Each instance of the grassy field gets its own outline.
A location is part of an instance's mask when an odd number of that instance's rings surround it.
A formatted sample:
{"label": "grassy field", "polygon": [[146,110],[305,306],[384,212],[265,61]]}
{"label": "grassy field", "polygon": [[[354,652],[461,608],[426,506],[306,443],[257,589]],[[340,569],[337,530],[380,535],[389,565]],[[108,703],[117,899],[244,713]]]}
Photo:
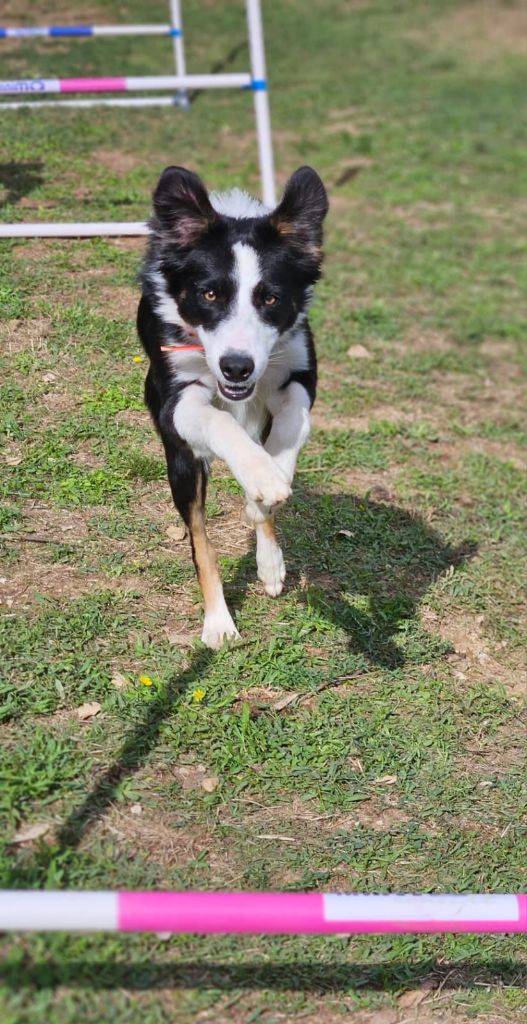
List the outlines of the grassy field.
{"label": "grassy field", "polygon": [[[274,603],[256,581],[253,536],[242,520],[241,496],[229,476],[216,466],[209,502],[210,525],[243,641],[215,655],[199,644],[201,609],[186,540],[179,541],[160,447],[141,403],[145,371],[134,329],[141,240],[4,241],[1,246],[2,555],[0,813],[0,884],[5,887],[163,888],[409,891],[525,890],[527,844],[525,613],[524,603],[527,436],[525,421],[525,167],[522,174],[525,10],[520,1],[478,0],[269,0],[264,7],[279,184],[302,162],[312,162],[327,183],[331,199],[325,272],[312,314],[322,369],[314,434],[300,461],[295,494],[279,520],[289,574],[285,595]],[[276,1024],[280,1023],[527,1022],[527,943],[522,937],[177,938],[56,935],[1,939],[0,1016],[4,1024],[136,1024]],[[259,190],[252,113],[248,95],[200,93],[189,111],[7,113],[2,120],[0,215],[3,219],[142,219],[158,173],[170,161],[192,166],[216,189],[233,184]],[[170,46],[163,40],[2,42],[2,76],[171,72]],[[190,71],[247,67],[243,4],[192,0],[184,5]],[[4,19],[54,22],[165,20],[167,6],[159,0],[73,5],[7,0]],[[81,722],[76,709],[95,700],[100,713]],[[40,837],[20,842],[20,829],[40,824]]]}

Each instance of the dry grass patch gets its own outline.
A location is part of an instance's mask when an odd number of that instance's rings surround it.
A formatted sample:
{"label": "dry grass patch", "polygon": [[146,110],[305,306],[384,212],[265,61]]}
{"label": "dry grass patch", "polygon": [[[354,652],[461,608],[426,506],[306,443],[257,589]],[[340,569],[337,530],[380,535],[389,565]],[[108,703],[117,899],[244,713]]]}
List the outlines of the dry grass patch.
{"label": "dry grass patch", "polygon": [[480,0],[480,2],[456,6],[448,13],[437,18],[423,28],[409,30],[405,33],[408,38],[439,51],[454,51],[466,62],[476,66],[492,62],[501,57],[527,57],[527,8],[523,2],[500,3],[495,0]]}
{"label": "dry grass patch", "polygon": [[506,655],[507,641],[493,642],[483,634],[484,616],[473,614],[456,609],[451,615],[441,614],[426,608],[422,612],[423,625],[452,644],[454,651],[448,659],[455,669],[455,676],[462,683],[482,682],[493,685],[501,684],[510,695],[519,698],[527,697],[527,670],[523,667],[503,664],[502,657]]}
{"label": "dry grass patch", "polygon": [[32,319],[16,319],[10,320],[5,323],[0,336],[2,349],[10,356],[23,352],[29,352],[40,355],[48,353],[47,341],[52,329],[52,321],[45,316]]}

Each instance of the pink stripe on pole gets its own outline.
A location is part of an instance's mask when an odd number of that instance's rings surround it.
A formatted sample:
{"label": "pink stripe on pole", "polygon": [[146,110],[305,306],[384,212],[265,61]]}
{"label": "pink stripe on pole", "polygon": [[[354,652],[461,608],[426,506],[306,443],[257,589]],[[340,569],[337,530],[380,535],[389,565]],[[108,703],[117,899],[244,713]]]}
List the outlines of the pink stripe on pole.
{"label": "pink stripe on pole", "polygon": [[519,922],[520,926],[519,930],[527,934],[527,893],[517,895],[519,914]]}
{"label": "pink stripe on pole", "polygon": [[118,929],[125,931],[157,931],[207,934],[214,933],[265,933],[270,934],[319,933],[327,931],[343,931],[343,927],[328,927],[323,916],[323,898],[321,894],[245,893],[146,892],[119,893],[118,906]]}
{"label": "pink stripe on pole", "polygon": [[114,91],[126,91],[127,87],[127,80],[123,77],[99,77],[95,78],[81,78],[63,79],[59,81],[60,89],[60,93],[91,92]]}

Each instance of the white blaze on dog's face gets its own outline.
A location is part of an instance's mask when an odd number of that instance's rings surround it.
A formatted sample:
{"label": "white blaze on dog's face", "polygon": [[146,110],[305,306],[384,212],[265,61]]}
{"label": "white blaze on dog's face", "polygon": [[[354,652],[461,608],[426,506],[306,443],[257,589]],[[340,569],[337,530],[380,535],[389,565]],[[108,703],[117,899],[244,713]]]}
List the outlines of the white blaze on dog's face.
{"label": "white blaze on dog's face", "polygon": [[234,286],[232,299],[219,322],[212,330],[204,326],[198,327],[198,335],[205,349],[208,365],[216,377],[220,391],[225,398],[235,400],[248,397],[268,365],[269,356],[281,333],[278,326],[266,321],[254,299],[258,286],[262,284],[262,273],[256,249],[238,240],[232,247],[234,262],[232,277]]}
{"label": "white blaze on dog's face", "polygon": [[321,180],[311,168],[300,168],[287,183],[283,199],[275,211],[269,211],[257,201],[236,189],[224,196],[209,197],[199,177],[176,166],[164,171],[154,195],[154,218],[152,223],[157,259],[150,275],[158,300],[155,311],[167,322],[193,328],[203,345],[207,362],[223,397],[231,401],[247,401],[266,369],[273,349],[307,309],[313,286],[320,273],[322,221],[327,211],[327,199]]}

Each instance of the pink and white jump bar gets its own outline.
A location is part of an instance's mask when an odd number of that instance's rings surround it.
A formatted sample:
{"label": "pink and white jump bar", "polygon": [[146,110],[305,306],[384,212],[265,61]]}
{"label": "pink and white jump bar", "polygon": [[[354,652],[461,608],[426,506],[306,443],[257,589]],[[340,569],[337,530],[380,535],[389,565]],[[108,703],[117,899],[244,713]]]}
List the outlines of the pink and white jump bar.
{"label": "pink and white jump bar", "polygon": [[527,895],[421,894],[384,895],[370,894],[337,894],[178,892],[4,891],[0,892],[0,931],[149,932],[209,934],[269,934],[456,933],[527,933]]}
{"label": "pink and white jump bar", "polygon": [[49,93],[78,93],[144,91],[160,89],[170,90],[180,88],[257,88],[249,73],[212,74],[151,76],[116,76],[61,79],[29,79],[0,81],[0,94],[5,95],[13,94],[20,95],[41,95]]}

